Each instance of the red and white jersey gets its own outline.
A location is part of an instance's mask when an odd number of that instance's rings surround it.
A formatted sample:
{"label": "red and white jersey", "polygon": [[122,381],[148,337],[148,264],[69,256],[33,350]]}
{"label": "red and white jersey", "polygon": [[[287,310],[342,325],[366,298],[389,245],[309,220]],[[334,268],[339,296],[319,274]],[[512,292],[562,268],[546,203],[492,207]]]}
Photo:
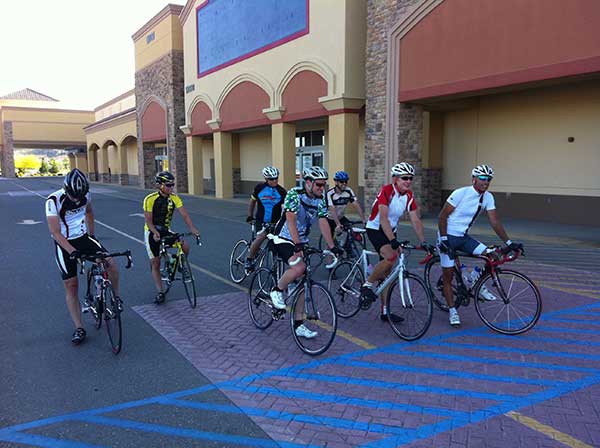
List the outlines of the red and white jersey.
{"label": "red and white jersey", "polygon": [[405,212],[417,210],[417,204],[411,190],[407,190],[404,194],[400,193],[396,187],[392,184],[388,184],[383,186],[373,204],[371,213],[368,221],[366,225],[367,228],[377,230],[381,228],[380,221],[379,205],[386,205],[388,208],[388,216],[390,224],[395,231],[399,220]]}

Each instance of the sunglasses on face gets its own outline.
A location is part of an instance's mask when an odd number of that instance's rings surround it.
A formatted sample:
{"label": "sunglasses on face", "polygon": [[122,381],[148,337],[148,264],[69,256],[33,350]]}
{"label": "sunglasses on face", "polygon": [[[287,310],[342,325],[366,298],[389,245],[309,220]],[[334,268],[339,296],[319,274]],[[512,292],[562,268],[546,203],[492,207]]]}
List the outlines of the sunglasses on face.
{"label": "sunglasses on face", "polygon": [[413,180],[413,176],[403,176],[399,178],[402,180],[405,181],[411,181]]}
{"label": "sunglasses on face", "polygon": [[492,180],[492,178],[491,176],[481,175],[479,176],[477,176],[479,180],[483,181],[487,181],[488,182]]}
{"label": "sunglasses on face", "polygon": [[278,179],[278,177],[274,177],[276,178],[266,178],[267,181],[277,181]]}
{"label": "sunglasses on face", "polygon": [[327,185],[326,184],[325,182],[314,182],[314,184],[316,187],[323,188]]}
{"label": "sunglasses on face", "polygon": [[162,184],[166,187],[170,188],[174,187],[175,184],[173,183],[164,183],[166,184]]}
{"label": "sunglasses on face", "polygon": [[342,184],[346,184],[349,182],[347,181],[337,181],[338,183]]}

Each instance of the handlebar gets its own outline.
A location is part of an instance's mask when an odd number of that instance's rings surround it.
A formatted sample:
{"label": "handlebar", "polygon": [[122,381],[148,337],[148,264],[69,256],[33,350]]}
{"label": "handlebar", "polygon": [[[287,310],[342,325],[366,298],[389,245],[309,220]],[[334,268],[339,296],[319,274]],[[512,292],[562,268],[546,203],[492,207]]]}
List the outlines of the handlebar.
{"label": "handlebar", "polygon": [[333,261],[325,266],[326,268],[330,269],[337,265],[338,261],[337,257],[334,253],[329,250],[323,250],[309,246],[305,246],[303,249],[304,258],[298,258],[294,261],[289,263],[290,266],[294,266],[304,259],[308,259],[311,255],[318,254],[323,257],[327,256],[331,256],[333,259]]}
{"label": "handlebar", "polygon": [[184,237],[193,236],[196,238],[196,242],[198,246],[201,246],[200,236],[195,234],[191,232],[185,232],[183,233],[172,233],[163,237],[160,238],[159,242],[162,244],[170,240],[175,240],[179,241],[183,239]]}
{"label": "handlebar", "polygon": [[80,264],[81,268],[80,272],[83,273],[84,262],[88,261],[89,262],[96,263],[101,262],[108,258],[127,257],[127,262],[126,269],[130,269],[133,266],[131,252],[130,250],[125,250],[127,251],[110,253],[100,252],[92,255],[86,254],[81,254],[77,260]]}

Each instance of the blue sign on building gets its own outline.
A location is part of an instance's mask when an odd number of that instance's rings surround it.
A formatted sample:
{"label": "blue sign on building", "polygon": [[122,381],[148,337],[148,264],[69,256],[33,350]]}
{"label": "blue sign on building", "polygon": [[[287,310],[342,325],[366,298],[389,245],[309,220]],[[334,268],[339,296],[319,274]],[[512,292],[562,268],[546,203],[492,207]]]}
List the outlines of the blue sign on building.
{"label": "blue sign on building", "polygon": [[197,9],[197,30],[198,76],[202,76],[308,33],[309,19],[308,0],[209,0]]}

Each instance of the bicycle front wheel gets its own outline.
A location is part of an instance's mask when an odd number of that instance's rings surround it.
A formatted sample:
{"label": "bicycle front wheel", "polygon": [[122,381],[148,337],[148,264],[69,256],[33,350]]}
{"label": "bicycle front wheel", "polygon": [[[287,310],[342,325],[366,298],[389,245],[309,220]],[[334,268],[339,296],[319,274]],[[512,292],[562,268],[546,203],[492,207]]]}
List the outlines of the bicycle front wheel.
{"label": "bicycle front wheel", "polygon": [[340,263],[330,272],[328,282],[328,289],[332,296],[335,303],[337,315],[344,318],[348,318],[356,315],[360,308],[360,288],[364,281],[364,276],[359,266],[351,262],[345,261]]}
{"label": "bicycle front wheel", "polygon": [[537,322],[541,314],[542,308],[541,295],[537,287],[527,276],[516,271],[496,269],[495,275],[489,273],[480,280],[474,292],[476,310],[480,318],[489,328],[502,334],[512,335],[522,333],[532,328]]}
{"label": "bicycle front wheel", "polygon": [[433,310],[433,306],[430,292],[421,278],[413,274],[405,273],[403,280],[404,284],[402,289],[397,279],[388,289],[387,300],[387,314],[388,320],[394,332],[401,338],[408,341],[416,340],[423,336],[427,331],[432,321]]}
{"label": "bicycle front wheel", "polygon": [[250,243],[242,239],[237,242],[234,246],[231,253],[230,258],[230,267],[229,265],[230,275],[231,279],[236,283],[240,283],[246,278],[247,274],[244,265],[246,259],[249,252]]}
{"label": "bicycle front wheel", "polygon": [[[437,308],[448,313],[449,309],[443,294],[443,281],[442,268],[440,262],[439,256],[435,256],[428,261],[424,269],[424,278],[426,285],[430,292],[433,302]],[[455,280],[454,278],[452,287],[455,297],[456,295],[456,289]]]}
{"label": "bicycle front wheel", "polygon": [[103,290],[102,296],[105,308],[104,313],[105,327],[106,325],[107,332],[113,353],[117,354],[121,351],[122,345],[121,306],[116,297],[112,285],[107,284]]}
{"label": "bicycle front wheel", "polygon": [[272,313],[272,303],[270,297],[270,291],[276,283],[275,277],[269,269],[263,268],[259,268],[255,273],[252,278],[249,289],[248,308],[251,320],[257,328],[263,330],[270,326],[273,322]]}
{"label": "bicycle front wheel", "polygon": [[171,256],[167,251],[160,256],[160,272],[162,283],[162,290],[166,296],[172,285],[174,275],[171,271],[172,268],[171,263]]}
{"label": "bicycle front wheel", "polygon": [[185,290],[188,301],[191,307],[195,308],[197,304],[197,299],[196,295],[195,282],[193,274],[190,263],[185,254],[182,253],[180,259],[180,267],[182,276],[182,280]]}
{"label": "bicycle front wheel", "polygon": [[[294,340],[300,349],[305,353],[312,356],[320,355],[326,351],[331,345],[335,337],[337,329],[337,316],[334,302],[329,292],[325,287],[318,283],[312,283],[307,295],[303,286],[295,296],[291,308],[290,320],[292,333]],[[302,328],[294,328],[294,323],[298,320],[303,320]]]}

